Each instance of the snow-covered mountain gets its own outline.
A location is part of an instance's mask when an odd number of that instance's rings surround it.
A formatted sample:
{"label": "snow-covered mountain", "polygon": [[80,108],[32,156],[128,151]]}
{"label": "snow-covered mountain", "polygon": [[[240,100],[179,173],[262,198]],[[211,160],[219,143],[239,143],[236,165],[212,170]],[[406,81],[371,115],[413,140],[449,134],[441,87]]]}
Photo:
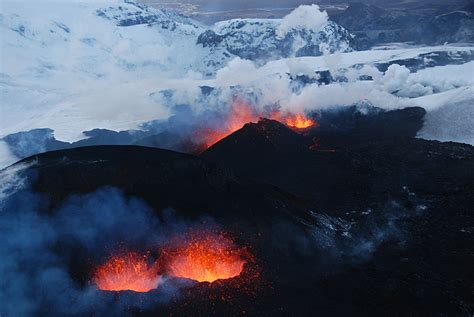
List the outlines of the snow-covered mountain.
{"label": "snow-covered mountain", "polygon": [[[165,116],[168,110],[157,103],[151,96],[156,91],[172,87],[173,80],[186,78],[190,80],[212,76],[234,58],[237,50],[235,45],[229,48],[203,45],[200,41],[208,31],[208,27],[175,12],[155,9],[131,0],[84,1],[3,1],[0,18],[1,46],[2,53],[0,75],[0,87],[2,94],[2,121],[0,136],[35,128],[52,127],[59,138],[68,141],[81,138],[82,131],[98,127],[125,129],[136,127],[137,123]],[[347,31],[340,35],[333,33],[333,37],[325,37],[324,32],[318,35],[318,43],[331,51],[349,49],[345,44],[341,45],[332,38],[348,36]],[[316,32],[294,31],[307,36],[299,39],[301,47],[311,53],[312,39]],[[226,40],[235,44],[242,40],[239,34],[227,35]],[[260,46],[259,38],[250,37],[247,44],[252,47]],[[274,28],[283,21],[262,22]],[[312,51],[319,55],[319,48]],[[277,41],[267,37],[267,41]],[[277,58],[288,54],[280,54]]]}
{"label": "snow-covered mountain", "polygon": [[[322,47],[329,52],[350,50],[350,33],[333,22],[327,22],[322,30],[307,29],[290,29],[284,38],[278,38],[276,31],[282,20],[229,21],[218,24],[214,29],[225,40],[226,45],[220,49],[208,37],[213,31],[198,22],[172,11],[160,10],[143,5],[131,0],[109,0],[104,2],[23,2],[4,2],[2,9],[0,24],[2,34],[3,64],[2,71],[4,75],[17,76],[25,73],[46,76],[54,72],[65,71],[80,72],[97,77],[107,76],[111,66],[126,71],[140,69],[152,70],[154,66],[161,71],[172,71],[181,75],[191,70],[205,74],[213,73],[233,57],[238,56],[250,59],[259,59],[268,54],[268,49],[274,46],[280,53],[273,58],[286,57],[293,53],[297,55],[321,55]],[[253,52],[244,53],[244,45],[248,48],[255,48]],[[248,25],[242,29],[242,23]]]}
{"label": "snow-covered mountain", "polygon": [[[155,65],[161,70],[186,71],[190,69],[200,70],[201,60],[209,55],[209,50],[195,46],[196,38],[205,30],[204,26],[193,20],[170,11],[153,9],[129,0],[121,1],[93,2],[5,2],[0,22],[2,30],[3,63],[2,72],[11,75],[17,76],[27,72],[29,77],[32,73],[45,75],[57,71],[81,72],[99,77],[108,75],[111,66],[125,71],[142,68],[152,69]],[[22,63],[15,62],[21,57]],[[180,70],[175,65],[180,64]]]}
{"label": "snow-covered mountain", "polygon": [[213,30],[209,30],[200,35],[198,39],[198,43],[205,47],[218,48],[225,49],[231,53],[245,59],[264,62],[270,60],[282,58],[304,56],[319,56],[325,53],[343,52],[352,51],[352,46],[353,36],[347,30],[333,22],[329,22],[323,26],[321,30],[305,29],[293,29],[287,33],[284,37],[278,37],[277,32],[281,21],[273,19],[237,19],[228,21],[218,22],[215,26]]}
{"label": "snow-covered mountain", "polygon": [[205,32],[199,36],[198,43],[206,47],[225,49],[231,53],[245,59],[262,62],[283,58],[303,56],[318,56],[331,53],[351,51],[354,43],[354,36],[348,31],[334,22],[328,20],[326,12],[320,11],[318,5],[301,6],[282,19],[236,19],[216,23],[213,29]]}

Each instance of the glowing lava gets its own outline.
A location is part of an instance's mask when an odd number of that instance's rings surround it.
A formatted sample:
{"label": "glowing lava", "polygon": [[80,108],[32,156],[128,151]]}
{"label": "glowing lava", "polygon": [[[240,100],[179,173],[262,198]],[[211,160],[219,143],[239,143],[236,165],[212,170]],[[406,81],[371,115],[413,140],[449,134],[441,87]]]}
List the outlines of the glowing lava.
{"label": "glowing lava", "polygon": [[168,273],[173,276],[177,277],[193,279],[199,282],[212,282],[221,279],[227,279],[235,277],[241,274],[244,265],[246,261],[242,259],[243,250],[238,249],[231,240],[223,235],[208,233],[195,234],[183,244],[180,244],[172,253],[168,268]]}
{"label": "glowing lava", "polygon": [[207,147],[211,146],[227,136],[238,130],[243,127],[247,123],[252,122],[258,119],[254,112],[249,104],[242,100],[238,98],[236,98],[233,103],[229,112],[224,119],[222,126],[216,128],[212,128],[202,129],[197,132],[197,138],[201,140]]}
{"label": "glowing lava", "polygon": [[301,113],[295,114],[278,110],[267,112],[260,112],[242,99],[235,97],[228,113],[221,118],[221,122],[219,126],[211,126],[198,129],[195,134],[195,139],[198,140],[198,144],[202,144],[206,149],[236,131],[240,129],[247,123],[256,122],[262,118],[267,118],[281,122],[294,129],[306,129],[316,125],[318,123]]}
{"label": "glowing lava", "polygon": [[294,115],[289,115],[283,120],[284,122],[287,126],[299,129],[305,129],[311,127],[315,125],[315,121],[309,118],[302,114],[298,114]]}
{"label": "glowing lava", "polygon": [[111,291],[123,291],[128,290],[138,292],[147,292],[157,287],[160,279],[156,264],[149,265],[146,257],[133,252],[130,252],[123,255],[111,257],[108,261],[99,267],[94,274],[94,281],[100,290]]}

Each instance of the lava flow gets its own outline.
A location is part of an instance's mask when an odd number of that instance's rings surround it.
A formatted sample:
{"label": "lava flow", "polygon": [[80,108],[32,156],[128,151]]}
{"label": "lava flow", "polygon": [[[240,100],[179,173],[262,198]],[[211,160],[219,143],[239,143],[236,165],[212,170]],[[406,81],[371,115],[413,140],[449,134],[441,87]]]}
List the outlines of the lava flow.
{"label": "lava flow", "polygon": [[237,248],[231,240],[222,234],[205,233],[192,234],[191,238],[182,243],[178,243],[177,247],[172,251],[168,267],[168,274],[177,277],[191,279],[200,282],[211,282],[222,279],[229,279],[240,275],[246,262],[243,258],[244,249]]}
{"label": "lava flow", "polygon": [[111,291],[124,291],[126,290],[138,292],[147,292],[157,287],[160,279],[158,272],[158,268],[156,264],[149,264],[146,256],[140,255],[134,252],[130,252],[119,256],[113,256],[105,263],[98,268],[94,275],[94,281],[100,290]]}

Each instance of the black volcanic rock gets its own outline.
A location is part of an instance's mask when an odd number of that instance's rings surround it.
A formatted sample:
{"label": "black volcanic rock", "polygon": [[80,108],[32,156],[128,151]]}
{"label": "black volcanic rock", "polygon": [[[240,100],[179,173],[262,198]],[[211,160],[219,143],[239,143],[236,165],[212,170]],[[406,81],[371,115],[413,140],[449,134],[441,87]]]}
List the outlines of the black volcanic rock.
{"label": "black volcanic rock", "polygon": [[[322,121],[320,139],[321,143],[334,143],[339,138],[347,138],[346,142],[337,141],[338,149],[333,151],[324,148],[302,151],[295,156],[283,150],[271,160],[261,154],[241,160],[237,159],[243,146],[238,132],[217,144],[201,156],[231,167],[240,175],[274,184],[294,194],[309,199],[321,210],[329,210],[356,225],[361,219],[353,216],[358,214],[357,210],[366,210],[363,214],[385,214],[393,203],[409,209],[407,218],[400,220],[407,239],[407,246],[397,250],[383,248],[369,263],[318,281],[312,288],[294,292],[293,297],[304,297],[313,291],[314,299],[324,297],[322,305],[315,304],[319,313],[334,315],[350,314],[377,315],[385,314],[394,315],[469,315],[474,309],[473,283],[474,275],[471,268],[474,264],[473,241],[474,215],[471,210],[474,203],[474,147],[467,145],[437,142],[415,139],[414,135],[419,127],[423,112],[418,109],[408,109],[403,111],[382,114],[393,124],[385,131],[375,118],[378,114],[375,110],[373,119],[361,117],[353,111],[327,117]],[[299,141],[287,146],[299,149]],[[318,129],[314,129],[308,135],[318,135]],[[446,301],[457,302],[454,306],[446,305]],[[333,140],[325,142],[326,137]]]}
{"label": "black volcanic rock", "polygon": [[[49,197],[46,212],[54,210],[71,194],[89,193],[105,186],[113,186],[132,196],[140,197],[156,210],[172,207],[191,217],[207,214],[223,220],[234,220],[246,217],[253,217],[255,210],[259,210],[259,219],[278,217],[276,213],[286,214],[290,211],[275,209],[276,205],[287,206],[296,214],[302,212],[300,202],[291,196],[275,188],[236,178],[231,170],[207,162],[194,156],[165,150],[134,146],[97,146],[93,147],[77,148],[63,151],[55,151],[33,156],[18,163],[33,164],[26,172],[34,190],[43,193]],[[269,199],[262,200],[262,196]]]}
{"label": "black volcanic rock", "polygon": [[202,152],[201,145],[196,144],[187,138],[183,138],[182,136],[172,132],[166,131],[157,134],[153,134],[140,139],[132,143],[132,145],[151,147],[175,151],[184,153],[193,154],[197,153]]}
{"label": "black volcanic rock", "polygon": [[[294,194],[308,199],[323,209],[337,209],[344,210],[379,204],[398,196],[403,196],[404,188],[416,188],[417,192],[423,192],[429,196],[444,195],[449,188],[462,187],[474,177],[473,173],[464,171],[474,169],[472,158],[474,154],[472,146],[421,140],[413,138],[421,126],[424,110],[416,108],[386,112],[380,112],[374,108],[372,114],[360,114],[356,108],[351,108],[346,111],[321,115],[321,125],[301,135],[275,121],[267,120],[247,126],[222,140],[203,153],[201,157],[230,167],[239,175],[273,184]],[[279,130],[286,140],[275,146],[267,131]],[[442,179],[442,182],[433,184],[430,179]],[[312,140],[317,143],[310,146]]]}
{"label": "black volcanic rock", "polygon": [[315,118],[319,125],[317,129],[313,129],[309,134],[318,138],[323,145],[330,147],[349,147],[358,143],[365,143],[372,141],[396,138],[414,138],[423,126],[423,119],[426,113],[424,109],[419,107],[415,107],[398,110],[386,111],[368,104],[363,104],[337,109],[322,111],[314,115]]}
{"label": "black volcanic rock", "polygon": [[238,159],[248,158],[257,156],[264,158],[274,158],[283,153],[288,154],[292,153],[296,155],[298,152],[305,151],[310,144],[303,136],[295,132],[280,122],[268,119],[262,119],[257,123],[248,123],[242,128],[235,132],[230,136],[225,138],[208,149],[205,156],[210,157],[212,152],[224,152],[230,157],[234,157]]}
{"label": "black volcanic rock", "polygon": [[[130,311],[137,316],[177,315],[182,316],[231,316],[243,314],[266,316],[311,316],[317,314],[339,316],[355,315],[470,316],[474,311],[473,280],[474,246],[474,147],[466,145],[413,139],[413,125],[420,119],[415,109],[413,122],[406,121],[406,113],[384,115],[395,116],[394,123],[408,126],[396,128],[404,135],[375,138],[352,138],[355,142],[340,143],[336,149],[310,146],[318,129],[297,133],[279,122],[268,120],[248,125],[214,145],[200,157],[162,150],[132,146],[106,146],[81,148],[46,153],[29,158],[9,168],[26,167],[17,172],[34,191],[44,197],[41,212],[53,214],[70,195],[93,192],[105,186],[117,187],[127,196],[142,198],[160,218],[162,208],[173,207],[180,216],[193,220],[207,214],[237,236],[238,241],[250,246],[258,262],[262,279],[258,291],[250,294],[231,288],[226,283],[200,284],[186,290],[169,303]],[[351,139],[352,132],[366,129],[361,122],[369,122],[381,113],[371,108],[375,117],[367,121],[354,112],[344,117],[347,123],[354,123],[349,130],[329,123],[326,131]],[[71,274],[81,276],[87,258],[77,251],[72,259]],[[381,133],[379,124],[368,124],[374,135]],[[136,295],[138,301],[148,301],[147,296]],[[337,123],[342,119],[326,118],[327,122]],[[51,309],[46,303],[45,312]]]}

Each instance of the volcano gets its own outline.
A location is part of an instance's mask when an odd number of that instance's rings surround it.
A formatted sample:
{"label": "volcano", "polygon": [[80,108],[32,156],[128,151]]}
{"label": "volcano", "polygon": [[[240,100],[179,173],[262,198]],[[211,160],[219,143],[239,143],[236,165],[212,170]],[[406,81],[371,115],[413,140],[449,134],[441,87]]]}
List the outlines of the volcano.
{"label": "volcano", "polygon": [[[107,311],[125,306],[135,315],[262,315],[375,315],[464,315],[474,311],[474,300],[472,296],[473,264],[474,147],[466,145],[415,139],[417,129],[422,123],[422,115],[417,108],[383,113],[376,111],[368,117],[360,117],[356,108],[337,114],[319,114],[318,125],[302,131],[295,130],[278,121],[262,119],[256,123],[249,123],[216,143],[199,156],[137,146],[96,146],[49,152],[28,158],[2,172],[2,176],[13,175],[22,180],[8,196],[2,215],[14,216],[13,210],[27,210],[24,204],[36,202],[33,219],[41,219],[57,230],[59,239],[47,245],[53,235],[46,235],[44,252],[53,252],[56,265],[62,262],[75,290],[93,288],[99,301],[87,308],[85,312]],[[39,311],[58,313],[62,307],[39,299]],[[114,254],[114,248],[124,246],[132,253]],[[386,129],[381,122],[387,120],[398,123]],[[79,222],[85,227],[75,234]],[[69,217],[74,225],[67,227]]]}
{"label": "volcano", "polygon": [[248,155],[253,155],[257,157],[274,157],[281,152],[300,152],[307,147],[307,140],[301,135],[293,130],[283,123],[274,120],[266,119],[262,119],[256,123],[247,123],[240,129],[226,138],[215,144],[201,156],[209,159],[213,153],[226,153],[230,158],[237,154],[239,158]]}
{"label": "volcano", "polygon": [[[414,178],[415,174],[423,173],[425,167],[421,163],[424,159],[424,154],[412,153],[410,149],[426,145],[427,141],[415,139],[416,131],[421,128],[424,111],[418,107],[386,112],[371,108],[371,114],[361,114],[357,108],[352,107],[336,112],[321,112],[318,116],[318,126],[300,133],[277,121],[264,119],[255,124],[248,124],[240,130],[209,148],[200,156],[210,161],[223,163],[247,178],[274,184],[298,196],[311,200],[321,208],[350,208],[367,206],[376,199],[388,199],[389,195],[397,196],[403,186],[411,186],[410,182],[396,182],[400,173],[405,173],[406,178]],[[391,156],[390,161],[401,160],[388,169],[378,158]],[[421,170],[413,171],[407,164],[417,164],[409,161],[419,162]],[[382,172],[390,173],[389,181],[383,181]],[[428,174],[442,173],[433,168]],[[418,185],[422,191],[426,185],[422,182]],[[428,143],[435,147],[439,143]],[[429,175],[422,175],[423,180]]]}

